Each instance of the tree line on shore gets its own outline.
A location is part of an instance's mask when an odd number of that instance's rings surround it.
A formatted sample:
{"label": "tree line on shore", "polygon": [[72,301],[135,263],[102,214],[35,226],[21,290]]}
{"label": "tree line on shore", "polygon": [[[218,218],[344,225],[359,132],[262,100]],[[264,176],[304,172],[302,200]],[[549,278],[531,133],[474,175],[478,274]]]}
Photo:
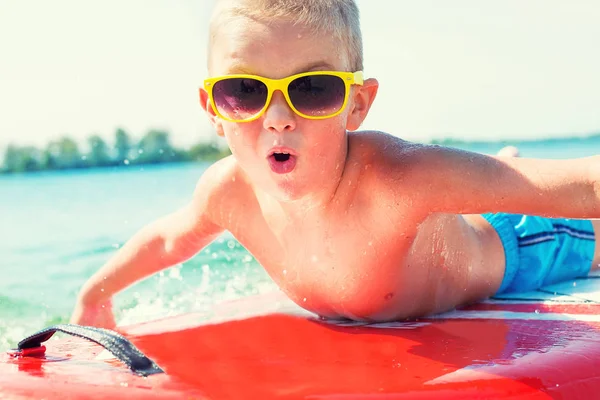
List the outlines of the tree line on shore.
{"label": "tree line on shore", "polygon": [[171,144],[169,132],[162,130],[149,130],[139,141],[135,141],[124,129],[118,128],[114,135],[114,144],[110,145],[99,135],[92,135],[87,138],[87,149],[83,150],[75,140],[68,136],[64,136],[47,144],[44,148],[38,148],[34,146],[24,146],[8,145],[4,153],[3,164],[0,168],[0,173],[17,173],[56,170],[63,170],[119,166],[199,161],[214,161],[230,154],[229,149],[220,146],[215,142],[200,142],[187,149],[180,149]]}
{"label": "tree line on shore", "polygon": [[[0,172],[5,174],[53,170],[63,170],[89,168],[181,162],[206,161],[211,162],[231,154],[228,148],[213,141],[200,142],[187,149],[180,149],[171,144],[169,132],[162,130],[149,130],[138,142],[123,129],[119,128],[115,131],[113,144],[109,145],[100,135],[92,135],[86,139],[87,149],[83,150],[77,142],[67,135],[50,142],[44,147],[8,145],[1,161]],[[567,147],[574,142],[584,143],[597,148],[600,144],[600,131],[580,137],[564,137],[529,140],[510,141],[518,146],[534,142],[549,144],[563,144]],[[429,143],[462,148],[504,142],[476,141],[466,141],[454,138],[434,139]]]}

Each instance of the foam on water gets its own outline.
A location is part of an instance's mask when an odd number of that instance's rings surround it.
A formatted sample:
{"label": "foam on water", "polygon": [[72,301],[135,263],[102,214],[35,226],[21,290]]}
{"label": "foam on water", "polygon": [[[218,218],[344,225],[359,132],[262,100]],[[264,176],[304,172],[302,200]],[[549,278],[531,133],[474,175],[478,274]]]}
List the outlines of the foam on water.
{"label": "foam on water", "polygon": [[[275,290],[275,285],[251,255],[235,240],[228,234],[224,234],[191,260],[163,271],[128,288],[114,297],[115,316],[120,326],[190,312],[202,312],[209,316],[212,304]],[[18,341],[37,330],[53,324],[68,322],[75,301],[78,287],[121,246],[113,246],[109,252],[104,241],[98,241],[98,251],[72,251],[76,256],[68,262],[56,263],[45,269],[40,265],[40,269],[45,270],[44,278],[48,281],[44,293],[33,294],[32,288],[40,289],[42,279],[31,285],[15,280],[10,297],[0,295],[0,351],[14,347]],[[79,271],[76,276],[69,275],[69,271]],[[10,285],[4,285],[4,290],[11,289]],[[29,294],[30,300],[23,296]]]}

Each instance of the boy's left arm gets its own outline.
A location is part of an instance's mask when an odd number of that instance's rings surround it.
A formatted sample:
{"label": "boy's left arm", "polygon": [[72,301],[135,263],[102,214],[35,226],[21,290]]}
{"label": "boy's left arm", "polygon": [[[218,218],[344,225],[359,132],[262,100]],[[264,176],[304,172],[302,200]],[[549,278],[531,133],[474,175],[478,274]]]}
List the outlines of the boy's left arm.
{"label": "boy's left arm", "polygon": [[437,212],[463,214],[477,214],[489,212],[501,212],[571,218],[600,218],[600,156],[563,160],[535,159],[487,156],[482,154],[434,145],[414,145],[407,150],[403,161],[404,177],[416,191],[414,202],[426,214]]}

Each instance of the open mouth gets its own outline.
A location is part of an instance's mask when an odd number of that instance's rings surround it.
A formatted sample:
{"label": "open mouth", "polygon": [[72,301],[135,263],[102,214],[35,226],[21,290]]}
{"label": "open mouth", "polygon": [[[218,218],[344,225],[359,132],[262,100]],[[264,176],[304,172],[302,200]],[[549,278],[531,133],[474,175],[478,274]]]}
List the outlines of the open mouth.
{"label": "open mouth", "polygon": [[273,156],[276,162],[284,162],[289,160],[290,158],[290,154],[286,153],[282,153],[277,152],[273,153]]}
{"label": "open mouth", "polygon": [[281,150],[277,151],[273,151],[268,158],[269,164],[272,171],[278,174],[285,174],[291,172],[295,168],[296,164],[296,156],[284,151]]}

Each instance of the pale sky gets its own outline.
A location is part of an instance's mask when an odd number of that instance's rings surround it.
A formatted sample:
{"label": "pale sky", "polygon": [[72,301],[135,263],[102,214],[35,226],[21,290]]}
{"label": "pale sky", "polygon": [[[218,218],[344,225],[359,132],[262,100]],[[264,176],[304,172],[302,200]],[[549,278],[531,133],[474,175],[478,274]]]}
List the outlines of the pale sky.
{"label": "pale sky", "polygon": [[[412,140],[451,137],[467,139],[527,138],[583,134],[600,130],[600,2],[593,0],[510,0],[494,1],[468,0],[439,1],[435,0],[357,0],[361,10],[365,52],[365,75],[379,79],[381,85],[378,97],[364,127],[378,129]],[[43,145],[65,133],[81,141],[94,132],[111,140],[118,125],[138,138],[151,128],[169,129],[175,144],[182,145],[194,143],[213,134],[197,102],[197,89],[205,75],[206,32],[211,0],[0,0],[0,147],[9,143]]]}

